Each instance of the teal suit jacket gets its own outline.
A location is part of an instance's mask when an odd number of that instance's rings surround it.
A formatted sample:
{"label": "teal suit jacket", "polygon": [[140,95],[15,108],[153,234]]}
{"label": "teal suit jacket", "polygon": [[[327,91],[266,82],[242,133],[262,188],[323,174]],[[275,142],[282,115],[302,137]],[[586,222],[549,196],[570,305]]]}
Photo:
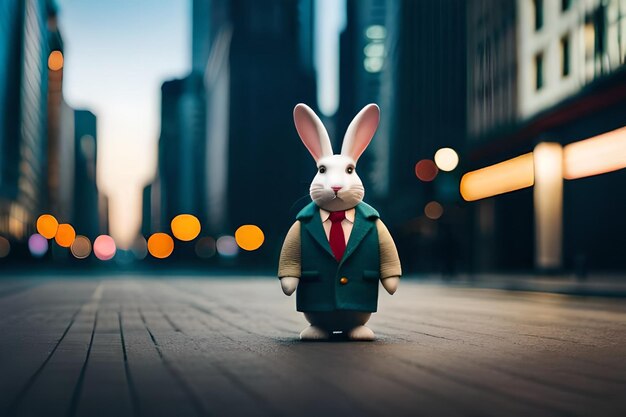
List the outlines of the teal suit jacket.
{"label": "teal suit jacket", "polygon": [[344,310],[371,312],[377,311],[377,305],[380,270],[379,242],[376,221],[379,217],[378,212],[366,203],[360,203],[355,208],[355,222],[343,257],[338,263],[332,252],[322,224],[318,205],[312,202],[300,211],[296,218],[301,222],[301,276],[297,291],[297,310],[303,312],[314,312]]}

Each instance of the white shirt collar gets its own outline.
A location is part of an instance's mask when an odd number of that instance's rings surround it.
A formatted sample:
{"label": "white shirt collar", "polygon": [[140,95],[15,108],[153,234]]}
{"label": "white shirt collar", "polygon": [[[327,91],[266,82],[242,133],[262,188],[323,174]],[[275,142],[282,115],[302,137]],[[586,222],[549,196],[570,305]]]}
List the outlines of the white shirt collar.
{"label": "white shirt collar", "polygon": [[[345,211],[346,220],[350,222],[350,223],[354,223],[355,215],[355,208],[351,208],[351,209]],[[330,215],[330,212],[320,208],[320,214],[321,220],[323,223],[327,221]]]}

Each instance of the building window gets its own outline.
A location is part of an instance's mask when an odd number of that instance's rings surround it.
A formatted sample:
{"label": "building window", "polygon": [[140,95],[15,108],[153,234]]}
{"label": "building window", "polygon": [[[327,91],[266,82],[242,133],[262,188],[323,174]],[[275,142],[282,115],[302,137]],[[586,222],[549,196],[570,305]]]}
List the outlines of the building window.
{"label": "building window", "polygon": [[534,14],[534,22],[535,30],[539,30],[542,28],[543,24],[543,0],[533,0]]}
{"label": "building window", "polygon": [[561,0],[561,9],[563,12],[569,10],[570,6],[571,8],[572,0]]}
{"label": "building window", "polygon": [[569,36],[567,35],[562,37],[560,42],[561,48],[561,75],[566,78],[570,73],[570,45]]}
{"label": "building window", "polygon": [[589,61],[593,60],[595,47],[595,28],[593,23],[589,17],[585,22],[584,31],[585,57],[585,61]]}
{"label": "building window", "polygon": [[544,82],[544,60],[543,53],[538,53],[535,57],[535,88],[537,91],[543,88]]}

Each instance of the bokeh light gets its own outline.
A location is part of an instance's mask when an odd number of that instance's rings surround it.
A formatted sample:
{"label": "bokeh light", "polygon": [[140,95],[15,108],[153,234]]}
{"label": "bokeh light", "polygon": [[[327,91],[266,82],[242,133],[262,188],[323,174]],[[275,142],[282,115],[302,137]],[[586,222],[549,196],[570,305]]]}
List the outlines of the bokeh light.
{"label": "bokeh light", "polygon": [[42,236],[47,239],[51,239],[55,237],[59,225],[57,219],[53,216],[49,214],[42,214],[38,219],[36,224],[37,232]]}
{"label": "bokeh light", "polygon": [[264,240],[264,235],[262,230],[258,226],[254,225],[242,225],[236,230],[235,235],[236,243],[243,249],[249,251],[253,251],[259,248],[263,244]]}
{"label": "bokeh light", "polygon": [[418,162],[415,166],[415,173],[417,178],[425,182],[429,182],[435,179],[438,173],[438,169],[435,163],[432,160],[424,159]]}
{"label": "bokeh light", "polygon": [[199,234],[201,230],[201,226],[199,220],[195,216],[188,214],[182,214],[175,217],[171,222],[171,229],[174,236],[178,239],[182,241],[190,241],[196,238]]}
{"label": "bokeh light", "polygon": [[58,245],[62,247],[70,247],[74,241],[76,236],[76,233],[73,227],[69,224],[59,224],[56,234],[54,237]]}
{"label": "bokeh light", "polygon": [[1,236],[0,237],[0,259],[5,257],[9,255],[10,249],[10,245],[9,241],[5,238]]}
{"label": "bokeh light", "polygon": [[111,236],[107,235],[99,235],[95,240],[93,246],[93,251],[96,257],[101,260],[106,261],[111,259],[115,256],[116,250],[116,245],[114,240]]}
{"label": "bokeh light", "polygon": [[216,244],[215,239],[209,236],[206,236],[201,238],[196,242],[195,247],[195,252],[197,256],[201,258],[206,259],[210,258],[214,256],[216,252]]}
{"label": "bokeh light", "polygon": [[76,237],[71,245],[70,249],[73,256],[78,259],[84,259],[88,257],[91,253],[92,247],[90,240],[85,236],[80,235]]}
{"label": "bokeh light", "polygon": [[57,50],[53,50],[50,54],[48,58],[48,68],[53,71],[57,71],[63,68],[64,62],[64,57],[61,51]]}
{"label": "bokeh light", "polygon": [[219,254],[223,256],[230,257],[237,255],[239,248],[235,239],[233,236],[222,236],[217,239],[216,243],[216,247]]}
{"label": "bokeh light", "polygon": [[130,248],[132,252],[136,259],[142,260],[146,257],[148,252],[147,247],[147,241],[143,236],[139,235],[134,240]]}
{"label": "bokeh light", "polygon": [[443,214],[444,211],[442,206],[439,202],[435,201],[430,201],[432,202],[427,203],[425,207],[424,208],[424,213],[429,219],[436,220],[440,218]]}
{"label": "bokeh light", "polygon": [[32,256],[38,258],[43,256],[48,250],[49,245],[47,239],[40,234],[36,233],[29,237],[28,242],[28,247],[30,252]]}
{"label": "bokeh light", "polygon": [[459,162],[459,158],[457,153],[451,148],[441,148],[435,153],[434,160],[437,166],[440,170],[448,172],[454,170],[457,166]]}
{"label": "bokeh light", "polygon": [[151,255],[157,258],[162,259],[169,257],[173,251],[174,247],[174,242],[172,238],[168,234],[164,233],[154,233],[148,240],[148,250]]}

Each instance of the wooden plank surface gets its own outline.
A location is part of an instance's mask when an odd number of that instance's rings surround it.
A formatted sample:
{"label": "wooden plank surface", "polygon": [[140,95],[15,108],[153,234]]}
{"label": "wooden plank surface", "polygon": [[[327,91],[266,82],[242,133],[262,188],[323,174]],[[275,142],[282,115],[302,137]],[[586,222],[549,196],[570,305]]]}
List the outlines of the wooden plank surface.
{"label": "wooden plank surface", "polygon": [[291,297],[283,296],[275,279],[218,278],[206,279],[129,279],[56,279],[32,281],[6,280],[0,282],[0,416],[175,416],[234,415],[434,415],[461,416],[490,415],[620,416],[626,414],[626,307],[622,300],[436,286],[405,281],[394,297],[381,293],[379,310],[369,324],[379,338],[373,343],[341,342],[307,343],[297,340],[298,332],[307,325]]}

